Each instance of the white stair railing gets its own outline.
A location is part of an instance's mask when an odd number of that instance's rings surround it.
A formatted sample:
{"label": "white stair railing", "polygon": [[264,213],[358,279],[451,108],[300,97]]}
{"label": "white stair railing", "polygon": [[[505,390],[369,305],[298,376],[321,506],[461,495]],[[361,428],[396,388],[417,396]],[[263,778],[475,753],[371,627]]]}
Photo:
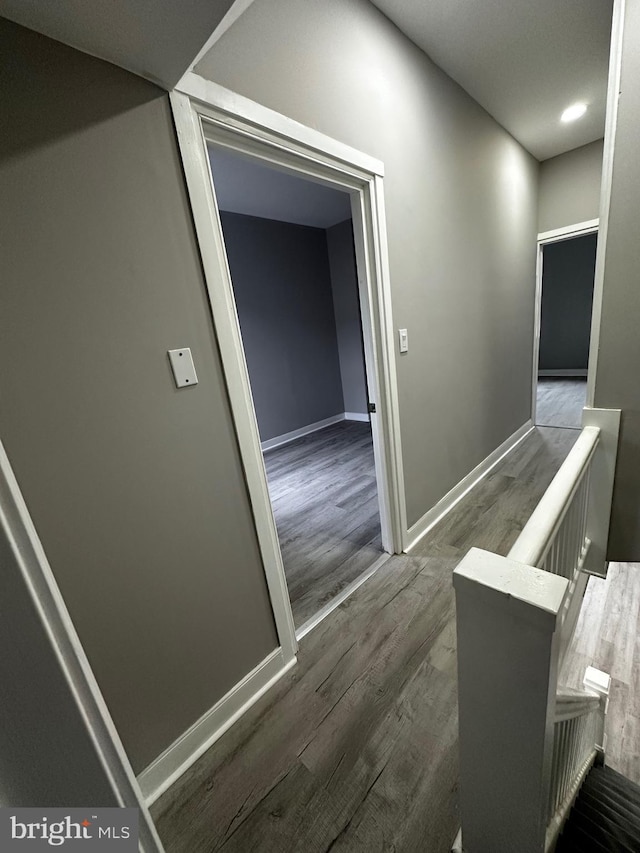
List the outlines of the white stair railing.
{"label": "white stair railing", "polygon": [[617,410],[584,409],[584,430],[506,558],[473,548],[454,571],[457,612],[462,848],[467,853],[541,853],[551,850],[583,778],[603,743],[602,723],[606,700],[597,692],[558,692],[557,671],[573,634],[589,572],[603,574],[606,568],[605,559],[620,414]]}
{"label": "white stair railing", "polygon": [[598,757],[602,761],[604,757],[604,731],[609,692],[610,676],[589,666],[585,675],[585,690],[572,690],[564,687],[558,688],[555,707],[553,745],[545,850],[551,850],[587,773]]}

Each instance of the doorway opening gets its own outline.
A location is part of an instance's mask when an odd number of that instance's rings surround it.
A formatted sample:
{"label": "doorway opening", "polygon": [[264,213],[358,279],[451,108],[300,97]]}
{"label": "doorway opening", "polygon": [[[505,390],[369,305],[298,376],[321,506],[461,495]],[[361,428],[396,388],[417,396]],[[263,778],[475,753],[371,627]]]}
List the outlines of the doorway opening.
{"label": "doorway opening", "polygon": [[[407,535],[407,524],[396,370],[396,337],[392,318],[384,195],[384,165],[379,160],[211,84],[198,80],[192,94],[176,91],[169,93],[203,267],[205,285],[223,368],[234,425],[279,644],[278,654],[284,667],[294,662],[299,639],[377,570],[391,553],[402,553]],[[347,196],[351,217],[364,363],[369,421],[354,421],[354,428],[370,428],[377,497],[380,543],[379,558],[306,622],[294,619],[265,463],[265,454],[278,448],[261,446],[270,439],[261,436],[241,328],[209,150],[213,147],[248,163],[325,188],[339,191],[343,203]],[[291,437],[276,428],[273,437]],[[307,347],[297,353],[300,360],[307,355]],[[311,442],[312,432],[298,438]],[[349,412],[343,391],[344,416]],[[243,194],[252,199],[250,184]],[[241,213],[256,216],[258,210]],[[279,382],[271,392],[279,392]]]}
{"label": "doorway opening", "polygon": [[541,235],[539,243],[537,310],[537,330],[534,357],[534,423],[539,426],[582,429],[582,413],[587,397],[587,382],[597,243],[597,222],[551,235]]}
{"label": "doorway opening", "polygon": [[207,149],[271,503],[295,627],[299,635],[375,566],[384,554],[364,340],[349,192],[320,184],[209,142]]}

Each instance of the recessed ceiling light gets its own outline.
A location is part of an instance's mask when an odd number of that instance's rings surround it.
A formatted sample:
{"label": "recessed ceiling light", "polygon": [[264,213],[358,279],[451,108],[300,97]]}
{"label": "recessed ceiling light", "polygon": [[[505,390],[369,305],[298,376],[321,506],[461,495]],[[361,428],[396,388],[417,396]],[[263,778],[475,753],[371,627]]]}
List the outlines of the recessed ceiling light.
{"label": "recessed ceiling light", "polygon": [[587,105],[584,103],[575,103],[564,110],[561,116],[561,121],[565,123],[573,121],[579,118],[585,114],[587,110]]}

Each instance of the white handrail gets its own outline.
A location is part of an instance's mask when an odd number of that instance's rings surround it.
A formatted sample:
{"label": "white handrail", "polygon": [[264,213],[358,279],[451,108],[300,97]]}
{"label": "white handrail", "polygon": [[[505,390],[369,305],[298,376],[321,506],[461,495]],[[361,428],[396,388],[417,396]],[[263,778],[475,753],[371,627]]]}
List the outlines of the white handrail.
{"label": "white handrail", "polygon": [[593,691],[583,690],[576,690],[562,687],[558,689],[556,696],[555,715],[555,723],[566,721],[592,712],[600,707],[600,694]]}
{"label": "white handrail", "polygon": [[511,559],[532,566],[538,566],[561,524],[570,505],[572,497],[581,483],[599,441],[600,428],[592,426],[583,427],[579,437],[507,556]]}

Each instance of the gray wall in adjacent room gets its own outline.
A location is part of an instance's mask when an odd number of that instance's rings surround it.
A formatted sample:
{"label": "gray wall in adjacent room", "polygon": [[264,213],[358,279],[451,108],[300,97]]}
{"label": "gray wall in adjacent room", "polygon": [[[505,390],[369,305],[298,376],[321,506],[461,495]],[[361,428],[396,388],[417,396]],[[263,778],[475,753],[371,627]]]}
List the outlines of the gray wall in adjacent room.
{"label": "gray wall in adjacent room", "polygon": [[408,328],[410,349],[397,365],[404,476],[409,525],[419,518],[530,417],[537,219],[538,163],[472,99],[367,0],[255,0],[197,66],[196,73],[384,161],[384,186],[394,327]]}
{"label": "gray wall in adjacent room", "polygon": [[343,400],[325,230],[240,214],[221,212],[221,219],[261,440],[265,441],[344,412]]}
{"label": "gray wall in adjacent room", "polygon": [[610,209],[606,242],[601,248],[605,251],[605,264],[600,333],[597,349],[598,356],[595,383],[595,406],[622,408],[622,423],[614,493],[608,558],[612,560],[640,561],[640,382],[637,375],[640,362],[640,220],[637,201],[640,197],[640,160],[638,156],[638,143],[640,123],[640,53],[637,46],[640,42],[640,3],[627,3],[622,58],[622,72],[614,153]]}
{"label": "gray wall in adjacent room", "polygon": [[540,370],[586,369],[588,365],[597,235],[589,234],[584,236],[547,245],[543,248],[543,271],[539,365]]}
{"label": "gray wall in adjacent room", "polygon": [[[0,109],[7,131],[0,138],[0,221],[2,272],[0,299],[0,433],[70,613],[136,772],[140,771],[278,646],[278,642],[201,269],[167,93],[124,71],[0,19]],[[200,382],[195,388],[175,389],[166,350],[191,346]]]}
{"label": "gray wall in adjacent room", "polygon": [[603,147],[603,140],[598,140],[584,146],[542,162],[540,166],[538,223],[538,232],[544,232],[599,218]]}
{"label": "gray wall in adjacent room", "polygon": [[345,411],[350,413],[367,414],[367,393],[356,263],[352,223],[350,219],[326,230],[337,335],[339,358]]}

